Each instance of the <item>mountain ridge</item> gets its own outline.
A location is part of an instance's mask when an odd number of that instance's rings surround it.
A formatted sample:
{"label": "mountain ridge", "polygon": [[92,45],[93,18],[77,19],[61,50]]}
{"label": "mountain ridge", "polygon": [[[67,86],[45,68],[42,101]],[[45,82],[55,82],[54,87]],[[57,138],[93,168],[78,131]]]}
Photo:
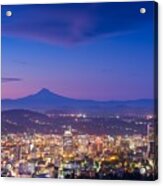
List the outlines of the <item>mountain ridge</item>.
{"label": "mountain ridge", "polygon": [[32,96],[43,94],[45,95],[45,93],[48,94],[50,94],[54,96],[54,95],[60,97],[70,99],[84,101],[88,101],[103,102],[123,102],[138,101],[142,101],[155,100],[151,98],[143,98],[133,99],[129,99],[123,100],[119,99],[103,100],[86,99],[72,98],[68,97],[55,93],[50,90],[46,88],[41,88],[43,89],[39,89],[41,90],[37,92],[32,94],[28,95],[18,98],[13,98],[15,99],[10,98],[6,98],[2,99],[3,101],[6,100],[13,100],[11,101],[22,99],[27,97]]}
{"label": "mountain ridge", "polygon": [[38,111],[44,111],[54,109],[67,109],[88,110],[98,110],[102,109],[102,110],[106,109],[106,110],[115,108],[114,109],[122,107],[140,107],[138,108],[145,107],[154,107],[155,100],[153,99],[144,99],[124,100],[114,100],[102,101],[78,99],[71,98],[60,95],[53,92],[45,88],[44,88],[39,91],[35,93],[21,98],[15,99],[2,99],[2,110],[17,109],[30,109]]}

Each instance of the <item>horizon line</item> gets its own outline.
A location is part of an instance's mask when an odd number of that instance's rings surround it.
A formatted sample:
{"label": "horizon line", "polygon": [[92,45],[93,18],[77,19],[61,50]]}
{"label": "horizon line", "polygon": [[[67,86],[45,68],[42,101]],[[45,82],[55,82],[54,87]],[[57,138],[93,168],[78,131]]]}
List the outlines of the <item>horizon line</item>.
{"label": "horizon line", "polygon": [[1,101],[8,100],[13,100],[13,101],[15,100],[22,99],[27,97],[36,95],[37,94],[43,92],[41,91],[46,91],[55,95],[58,96],[65,98],[77,100],[86,101],[90,101],[105,102],[111,102],[118,101],[122,102],[127,101],[131,101],[146,100],[157,100],[157,98],[155,97],[151,98],[147,97],[149,98],[143,98],[145,97],[141,98],[127,99],[111,99],[103,100],[99,100],[88,98],[84,99],[82,98],[78,98],[68,97],[66,96],[52,91],[47,88],[42,88],[37,91],[32,93],[30,93],[24,96],[16,98],[2,98],[1,96]]}

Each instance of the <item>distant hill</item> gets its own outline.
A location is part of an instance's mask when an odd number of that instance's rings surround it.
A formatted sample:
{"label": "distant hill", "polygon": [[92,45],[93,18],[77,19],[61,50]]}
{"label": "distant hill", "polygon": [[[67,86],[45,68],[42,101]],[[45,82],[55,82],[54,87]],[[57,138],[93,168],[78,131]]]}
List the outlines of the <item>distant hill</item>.
{"label": "distant hill", "polygon": [[19,109],[27,109],[35,111],[43,112],[55,110],[75,111],[79,112],[96,113],[113,113],[134,112],[138,113],[147,112],[152,112],[154,107],[154,100],[150,99],[129,100],[125,101],[103,101],[85,100],[81,100],[77,99],[69,98],[56,94],[52,92],[47,89],[44,88],[35,94],[27,96],[22,98],[16,99],[6,99],[2,100],[2,110]]}
{"label": "distant hill", "polygon": [[48,133],[57,134],[63,134],[66,129],[67,128],[71,125],[72,129],[76,132],[80,134],[95,134],[99,135],[106,134],[113,135],[136,134],[146,134],[147,128],[146,130],[147,125],[145,124],[137,125],[133,122],[135,121],[128,122],[123,119],[114,117],[115,118],[105,117],[89,117],[83,118],[81,117],[76,119],[73,117],[65,117],[57,115],[58,116],[52,117],[48,116],[48,115],[32,111],[27,110],[23,110],[17,109],[19,110],[14,110],[2,111],[1,130],[3,135],[10,133],[24,133],[22,132],[30,133],[37,133],[50,134]]}
{"label": "distant hill", "polygon": [[37,131],[38,132],[45,131],[50,131],[51,120],[45,115],[43,114],[27,110],[22,110],[18,109],[20,110],[14,110],[2,111],[1,128],[3,135],[4,133],[8,133],[27,132],[33,132]]}

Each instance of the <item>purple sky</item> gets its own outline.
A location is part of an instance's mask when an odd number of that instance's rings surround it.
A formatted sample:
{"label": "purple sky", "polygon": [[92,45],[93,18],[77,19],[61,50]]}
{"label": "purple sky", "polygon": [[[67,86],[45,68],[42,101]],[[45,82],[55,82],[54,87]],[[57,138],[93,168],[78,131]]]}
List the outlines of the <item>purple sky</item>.
{"label": "purple sky", "polygon": [[[113,3],[79,4],[35,5],[18,5],[12,6],[6,5],[2,7],[2,98],[16,98],[25,96],[36,92],[43,88],[47,88],[56,93],[69,97],[84,99],[107,100],[119,100],[147,98],[153,98],[154,78],[153,80],[154,72],[154,57],[153,53],[154,49],[153,18],[153,12],[154,2],[138,2],[136,3]],[[144,6],[147,10],[146,14],[140,14],[139,9]],[[6,10],[11,10],[13,14],[10,18],[5,16]]]}

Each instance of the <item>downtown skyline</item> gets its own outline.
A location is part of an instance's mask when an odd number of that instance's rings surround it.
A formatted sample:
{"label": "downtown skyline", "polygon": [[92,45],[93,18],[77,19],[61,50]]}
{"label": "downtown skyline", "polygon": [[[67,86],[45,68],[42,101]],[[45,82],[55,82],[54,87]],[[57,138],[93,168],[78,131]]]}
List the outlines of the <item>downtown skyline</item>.
{"label": "downtown skyline", "polygon": [[157,6],[156,2],[119,2],[117,3],[85,3],[22,5],[2,5],[2,69],[1,134],[2,147],[1,158],[1,177],[32,178],[87,179],[110,180],[130,180],[153,181],[158,179],[158,134],[157,61]]}

